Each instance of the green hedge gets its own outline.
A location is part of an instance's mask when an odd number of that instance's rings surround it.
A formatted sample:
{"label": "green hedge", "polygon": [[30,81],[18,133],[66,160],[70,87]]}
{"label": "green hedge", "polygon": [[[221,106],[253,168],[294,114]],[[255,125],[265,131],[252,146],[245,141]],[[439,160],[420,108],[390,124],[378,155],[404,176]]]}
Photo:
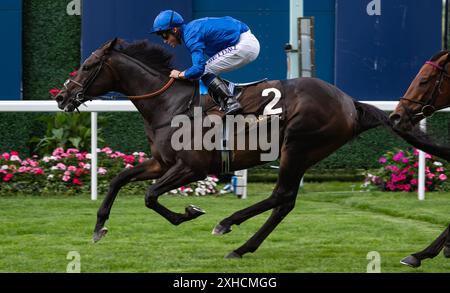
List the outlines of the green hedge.
{"label": "green hedge", "polygon": [[68,74],[74,70],[80,64],[80,50],[81,20],[81,16],[69,16],[66,12],[66,8],[69,1],[39,0],[24,0],[23,9],[23,59],[24,65],[23,86],[25,99],[42,99],[49,97],[48,90],[55,87],[61,87],[63,82],[68,78]]}
{"label": "green hedge", "polygon": [[[24,0],[24,26],[23,30],[24,50],[24,73],[23,86],[25,99],[44,99],[49,98],[48,90],[54,87],[59,87],[73,69],[79,65],[80,51],[81,18],[77,16],[67,16],[66,7],[69,1],[40,0]],[[385,152],[394,148],[405,148],[406,144],[386,130],[376,129],[367,132],[315,166],[314,169],[338,169],[361,168],[377,168],[377,159]],[[104,128],[104,138],[106,145],[125,152],[142,151],[148,151],[148,146],[144,131],[142,120],[137,113],[101,113],[107,117],[107,124]],[[0,113],[0,127],[3,133],[0,143],[0,151],[6,151],[17,150],[25,153],[29,152],[27,142],[32,136],[43,134],[45,126],[34,120],[40,114],[22,113]],[[429,132],[443,143],[449,144],[449,114],[439,114],[429,120]]]}

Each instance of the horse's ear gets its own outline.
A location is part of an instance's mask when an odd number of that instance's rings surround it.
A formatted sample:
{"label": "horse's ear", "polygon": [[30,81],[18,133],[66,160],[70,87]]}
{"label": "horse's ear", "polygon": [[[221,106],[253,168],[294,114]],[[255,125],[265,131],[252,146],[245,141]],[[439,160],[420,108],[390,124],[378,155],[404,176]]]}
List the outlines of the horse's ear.
{"label": "horse's ear", "polygon": [[447,51],[446,63],[447,62],[449,62],[450,60],[450,51]]}
{"label": "horse's ear", "polygon": [[104,48],[106,52],[110,52],[110,51],[114,50],[115,47],[118,42],[118,38],[117,37],[113,39],[113,40],[106,44]]}

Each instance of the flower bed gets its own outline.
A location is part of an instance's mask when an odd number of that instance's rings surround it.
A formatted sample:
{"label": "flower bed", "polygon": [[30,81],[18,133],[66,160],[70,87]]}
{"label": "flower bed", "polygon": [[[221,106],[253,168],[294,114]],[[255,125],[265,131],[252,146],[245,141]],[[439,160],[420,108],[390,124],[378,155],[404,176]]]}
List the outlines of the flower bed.
{"label": "flower bed", "polygon": [[[0,155],[0,190],[3,194],[20,192],[25,193],[37,193],[48,192],[70,194],[90,191],[91,164],[90,166],[91,153],[82,152],[77,149],[71,148],[65,150],[61,148],[57,148],[53,152],[51,156],[46,156],[42,158],[35,156],[31,158],[23,158],[16,152],[4,153]],[[124,169],[132,168],[148,159],[147,155],[142,152],[136,152],[132,154],[126,154],[106,147],[102,149],[98,149],[98,171],[99,189],[101,193],[106,191],[112,178],[114,177]],[[193,183],[187,186],[179,188],[170,192],[172,194],[177,194],[186,196],[193,195],[217,194],[216,186],[217,178],[209,175],[205,180]],[[140,185],[141,188],[148,186],[149,182],[147,181],[144,186]]]}
{"label": "flower bed", "polygon": [[[396,152],[388,152],[380,158],[378,162],[383,166],[375,172],[367,174],[363,187],[368,188],[374,188],[385,191],[398,191],[409,192],[416,191],[418,187],[418,156],[419,152],[416,148],[411,151],[399,150]],[[425,174],[425,191],[431,191],[441,189],[447,180],[447,176],[445,173],[445,169],[443,164],[427,153],[425,156],[426,161]]]}

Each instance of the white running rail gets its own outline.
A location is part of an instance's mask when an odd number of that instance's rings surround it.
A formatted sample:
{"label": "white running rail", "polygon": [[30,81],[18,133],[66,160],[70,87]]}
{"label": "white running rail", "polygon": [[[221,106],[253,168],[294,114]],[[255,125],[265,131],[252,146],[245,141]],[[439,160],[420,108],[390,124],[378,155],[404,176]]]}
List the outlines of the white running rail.
{"label": "white running rail", "polygon": [[[81,105],[79,109],[82,112],[91,112],[91,125],[92,129],[91,134],[91,150],[92,154],[91,171],[91,199],[96,201],[98,196],[97,191],[97,167],[98,159],[96,150],[98,137],[97,130],[97,114],[100,112],[137,112],[137,110],[134,106],[131,101],[126,100],[122,101],[104,101],[98,100],[96,101],[88,102],[86,107]],[[57,106],[56,102],[51,100],[35,100],[31,101],[0,101],[0,112],[60,112],[61,110]],[[418,196],[419,200],[424,200],[425,196],[424,184],[425,178],[425,154],[421,151],[419,154],[419,185]],[[384,111],[393,111],[395,108],[398,102],[384,101],[362,101],[362,102],[373,105]],[[426,130],[426,121],[421,123],[422,130]],[[440,111],[450,112],[450,108]]]}

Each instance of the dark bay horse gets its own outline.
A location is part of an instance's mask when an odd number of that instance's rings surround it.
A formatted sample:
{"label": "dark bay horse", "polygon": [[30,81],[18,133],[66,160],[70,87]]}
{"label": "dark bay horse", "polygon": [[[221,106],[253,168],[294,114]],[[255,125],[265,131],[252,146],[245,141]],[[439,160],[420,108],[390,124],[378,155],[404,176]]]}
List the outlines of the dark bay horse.
{"label": "dark bay horse", "polygon": [[[145,42],[131,44],[115,39],[97,50],[84,62],[77,75],[65,83],[66,88],[55,98],[60,109],[70,112],[75,110],[80,104],[111,91],[120,92],[128,96],[143,117],[147,136],[151,150],[152,158],[134,168],[121,172],[112,181],[108,192],[98,211],[93,239],[98,242],[108,230],[104,227],[114,201],[121,187],[130,182],[153,179],[157,179],[156,183],[151,185],[145,195],[145,205],[165,218],[174,225],[194,219],[204,213],[200,208],[188,205],[184,213],[173,212],[158,202],[159,196],[173,189],[204,178],[209,174],[221,173],[221,152],[216,150],[175,150],[171,144],[171,137],[175,130],[169,123],[176,114],[188,112],[193,105],[201,103],[196,92],[197,84],[191,81],[169,79],[171,56],[161,47]],[[264,114],[266,109],[282,109],[278,133],[280,167],[278,180],[272,193],[267,199],[234,213],[217,224],[213,230],[213,234],[220,235],[230,232],[233,225],[237,225],[265,211],[273,210],[268,219],[258,231],[244,244],[228,254],[228,258],[239,258],[249,252],[254,252],[265,239],[294,207],[301,179],[307,169],[329,155],[364,131],[382,125],[392,128],[387,114],[373,106],[355,101],[337,88],[321,80],[310,78],[301,78],[283,81],[269,81],[245,87],[239,99],[246,113]],[[243,169],[264,163],[260,156],[262,150],[233,150],[230,165],[230,171]],[[426,140],[409,133],[396,133],[415,146],[435,154],[450,158],[450,150],[435,146]],[[212,101],[208,95],[203,105],[209,105]],[[263,95],[267,88],[275,94]]]}
{"label": "dark bay horse", "polygon": [[[441,51],[435,55],[423,65],[400,101],[394,112],[389,116],[394,128],[400,131],[408,131],[424,118],[432,116],[437,111],[450,106],[450,51]],[[414,267],[419,267],[421,264],[421,260],[428,258],[433,258],[439,254],[442,249],[444,250],[444,256],[450,259],[450,224],[433,243],[422,251],[413,254],[402,260],[402,263]]]}

